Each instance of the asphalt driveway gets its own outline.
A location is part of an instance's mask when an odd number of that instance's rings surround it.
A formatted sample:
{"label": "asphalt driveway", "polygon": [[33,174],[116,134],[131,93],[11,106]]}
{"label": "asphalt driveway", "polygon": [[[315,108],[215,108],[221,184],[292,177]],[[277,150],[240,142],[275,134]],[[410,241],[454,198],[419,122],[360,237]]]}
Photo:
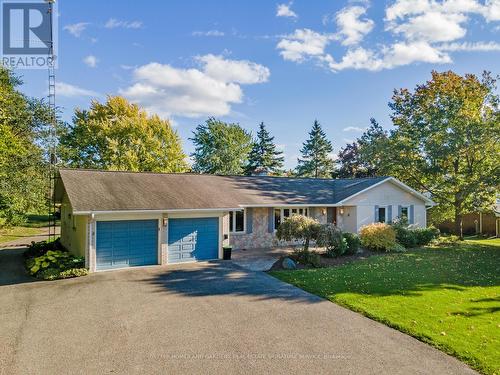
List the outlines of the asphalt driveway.
{"label": "asphalt driveway", "polygon": [[[474,372],[458,361],[412,338],[336,305],[281,282],[263,273],[245,270],[225,261],[208,264],[195,264],[178,267],[158,267],[98,273],[83,278],[48,282],[27,282],[16,284],[3,279],[0,288],[0,372],[7,374],[35,374],[184,373],[214,374],[231,373],[313,373],[470,374]],[[0,273],[7,264],[1,262],[2,254],[0,250]]]}

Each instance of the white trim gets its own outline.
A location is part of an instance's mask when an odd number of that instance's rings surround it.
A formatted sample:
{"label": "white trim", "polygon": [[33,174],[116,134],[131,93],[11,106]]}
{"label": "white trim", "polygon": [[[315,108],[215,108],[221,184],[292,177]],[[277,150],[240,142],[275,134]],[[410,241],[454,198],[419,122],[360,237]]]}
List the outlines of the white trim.
{"label": "white trim", "polygon": [[[247,220],[246,209],[242,208],[244,209],[232,210],[228,211],[229,229],[229,233],[238,235],[239,234],[245,234],[247,229]],[[244,219],[243,226],[243,230],[241,231],[236,231],[236,217],[235,213],[237,212],[241,212],[242,211],[243,213],[243,221]],[[231,213],[233,213],[233,224],[232,222],[233,227],[233,231],[230,230],[231,226]]]}
{"label": "white trim", "polygon": [[312,207],[339,207],[341,206],[340,201],[339,203],[333,204],[321,204],[317,203],[297,204],[246,204],[240,205],[241,207],[248,208],[288,208],[303,207],[307,208]]}
{"label": "white trim", "polygon": [[354,194],[349,196],[342,200],[337,203],[337,205],[344,205],[344,203],[357,196],[386,182],[391,182],[404,190],[408,191],[413,195],[421,199],[425,202],[430,206],[434,206],[437,204],[424,195],[413,189],[407,185],[397,179],[393,177],[389,177],[360,191]]}
{"label": "white trim", "polygon": [[174,213],[178,212],[180,213],[187,212],[185,213],[196,212],[218,211],[241,210],[243,207],[235,207],[233,208],[214,208],[192,209],[168,209],[134,210],[114,210],[78,211],[74,211],[72,215],[81,215],[118,214],[133,214],[142,213],[146,214],[165,213]]}

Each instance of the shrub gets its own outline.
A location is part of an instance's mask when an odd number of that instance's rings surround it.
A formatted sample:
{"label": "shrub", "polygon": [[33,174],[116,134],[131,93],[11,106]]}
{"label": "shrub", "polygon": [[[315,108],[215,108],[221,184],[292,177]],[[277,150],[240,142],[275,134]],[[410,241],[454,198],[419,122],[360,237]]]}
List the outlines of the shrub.
{"label": "shrub", "polygon": [[343,235],[347,245],[347,249],[346,254],[352,255],[357,253],[358,250],[361,242],[359,236],[354,233],[347,232],[343,233]]}
{"label": "shrub", "polygon": [[455,235],[447,235],[445,236],[441,236],[436,239],[436,244],[441,246],[454,245],[460,242],[460,237]]}
{"label": "shrub", "polygon": [[67,250],[61,245],[60,238],[58,238],[53,241],[31,242],[28,248],[23,254],[24,258],[29,258],[38,257],[46,254],[48,251],[52,250],[63,251]]}
{"label": "shrub", "polygon": [[412,230],[414,233],[415,237],[416,245],[420,246],[424,246],[429,244],[430,242],[439,237],[440,233],[438,229],[433,227],[429,227],[427,228],[417,228]]}
{"label": "shrub", "polygon": [[72,268],[62,271],[58,269],[54,268],[48,268],[38,273],[37,277],[46,280],[52,280],[69,278],[76,277],[84,276],[88,274],[88,270],[85,268]]}
{"label": "shrub", "polygon": [[406,248],[402,245],[401,244],[396,242],[393,246],[388,249],[389,252],[392,252],[401,253],[406,251]]}
{"label": "shrub", "polygon": [[396,234],[396,241],[400,244],[406,248],[412,248],[417,246],[417,237],[415,231],[411,229],[407,226],[402,223],[396,223],[392,225],[392,226]]}
{"label": "shrub", "polygon": [[36,276],[41,272],[49,269],[53,269],[57,270],[62,271],[72,268],[84,268],[84,258],[80,257],[76,257],[66,252],[49,250],[46,254],[38,257],[33,258],[29,258],[26,262],[26,266],[30,274]]}
{"label": "shrub", "polygon": [[327,248],[325,254],[329,257],[336,257],[342,255],[346,252],[348,247],[346,241],[343,236],[342,232],[339,228],[332,224],[326,224],[321,226],[316,240],[316,244],[321,247]]}
{"label": "shrub", "polygon": [[303,247],[303,251],[308,251],[310,241],[316,239],[321,226],[317,220],[301,215],[293,215],[292,217],[288,218],[278,227],[276,235],[279,240],[291,241],[294,240],[302,241]]}
{"label": "shrub", "polygon": [[363,246],[369,249],[383,251],[389,251],[396,243],[396,234],[394,230],[391,226],[384,223],[375,223],[367,225],[360,228],[360,238],[362,246]]}
{"label": "shrub", "polygon": [[316,268],[321,266],[320,265],[320,256],[318,253],[307,250],[298,250],[300,251],[295,251],[291,256],[295,261],[301,264],[306,265],[310,265]]}

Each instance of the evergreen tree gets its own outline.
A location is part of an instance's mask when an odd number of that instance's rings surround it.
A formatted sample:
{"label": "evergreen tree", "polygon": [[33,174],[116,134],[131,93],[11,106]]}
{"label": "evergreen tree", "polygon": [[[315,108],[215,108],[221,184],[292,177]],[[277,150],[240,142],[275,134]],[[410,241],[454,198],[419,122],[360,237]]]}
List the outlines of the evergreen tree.
{"label": "evergreen tree", "polygon": [[274,139],[266,129],[264,124],[262,121],[259,126],[259,130],[257,133],[257,138],[253,143],[252,149],[249,155],[248,166],[247,164],[246,173],[251,174],[258,169],[264,169],[271,173],[280,173],[283,167],[284,160],[283,153],[277,149],[274,143]]}
{"label": "evergreen tree", "polygon": [[309,139],[303,143],[303,147],[300,151],[302,155],[302,159],[298,159],[297,172],[298,176],[306,177],[323,178],[331,177],[333,169],[333,161],[329,155],[333,150],[332,144],[327,138],[318,121],[316,119],[309,134]]}

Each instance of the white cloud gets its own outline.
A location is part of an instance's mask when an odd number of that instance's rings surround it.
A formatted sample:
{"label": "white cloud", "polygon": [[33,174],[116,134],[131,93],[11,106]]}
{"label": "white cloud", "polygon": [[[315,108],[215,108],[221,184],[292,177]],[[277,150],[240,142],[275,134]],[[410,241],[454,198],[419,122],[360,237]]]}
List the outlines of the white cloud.
{"label": "white cloud", "polygon": [[325,48],[333,37],[329,34],[324,34],[313,31],[309,29],[296,29],[294,33],[286,36],[281,39],[277,45],[277,48],[281,50],[280,53],[284,59],[297,62],[301,62],[310,57],[320,57],[325,55]]}
{"label": "white cloud", "polygon": [[362,132],[366,130],[366,128],[359,127],[355,126],[349,126],[345,128],[344,127],[343,131],[348,132],[352,131],[357,132]]}
{"label": "white cloud", "polygon": [[251,84],[267,82],[270,75],[270,72],[268,68],[259,64],[246,60],[229,60],[217,55],[210,54],[197,57],[197,60],[204,64],[204,72],[211,77],[222,82],[232,82],[242,84]]}
{"label": "white cloud", "polygon": [[264,66],[245,60],[229,60],[219,56],[207,55],[196,58],[201,64],[201,69],[192,69],[175,68],[168,64],[150,63],[139,67],[134,70],[135,83],[119,92],[134,102],[143,106],[150,112],[166,117],[173,115],[191,117],[228,115],[231,111],[231,105],[235,103],[241,103],[243,99],[243,91],[240,85],[260,83],[267,81],[270,71]]}
{"label": "white cloud", "polygon": [[392,28],[394,32],[404,34],[407,39],[412,40],[423,40],[431,42],[441,42],[452,41],[464,37],[467,31],[462,25],[467,19],[467,17],[461,14],[447,14],[433,11],[412,18],[407,22]]}
{"label": "white cloud", "polygon": [[111,29],[116,28],[137,29],[141,28],[144,24],[140,21],[134,20],[136,21],[131,21],[119,20],[114,18],[110,18],[105,24],[105,28]]}
{"label": "white cloud", "polygon": [[83,60],[84,63],[88,66],[92,68],[94,68],[96,67],[99,60],[93,55],[87,55]]}
{"label": "white cloud", "polygon": [[194,36],[202,36],[217,37],[221,37],[225,35],[225,33],[221,31],[217,30],[209,30],[207,31],[193,31],[191,35]]}
{"label": "white cloud", "polygon": [[298,18],[298,16],[291,8],[292,3],[288,3],[290,4],[279,4],[277,5],[277,9],[276,16],[279,17]]}
{"label": "white cloud", "polygon": [[80,37],[83,32],[87,27],[90,24],[87,22],[79,22],[81,23],[69,24],[64,26],[63,29],[67,31],[72,35],[76,37]]}
{"label": "white cloud", "polygon": [[67,97],[98,97],[101,95],[94,91],[82,88],[68,83],[60,82],[56,82],[56,92],[58,96]]}
{"label": "white cloud", "polygon": [[343,9],[336,13],[336,22],[339,29],[339,33],[345,38],[341,41],[343,45],[351,45],[358,44],[364,37],[367,34],[374,28],[374,21],[366,18],[362,19],[361,18],[366,12],[366,8],[359,6],[350,6]]}
{"label": "white cloud", "polygon": [[496,51],[500,51],[500,43],[491,41],[489,42],[471,42],[453,43],[443,44],[438,47],[442,51],[472,51],[483,52]]}

